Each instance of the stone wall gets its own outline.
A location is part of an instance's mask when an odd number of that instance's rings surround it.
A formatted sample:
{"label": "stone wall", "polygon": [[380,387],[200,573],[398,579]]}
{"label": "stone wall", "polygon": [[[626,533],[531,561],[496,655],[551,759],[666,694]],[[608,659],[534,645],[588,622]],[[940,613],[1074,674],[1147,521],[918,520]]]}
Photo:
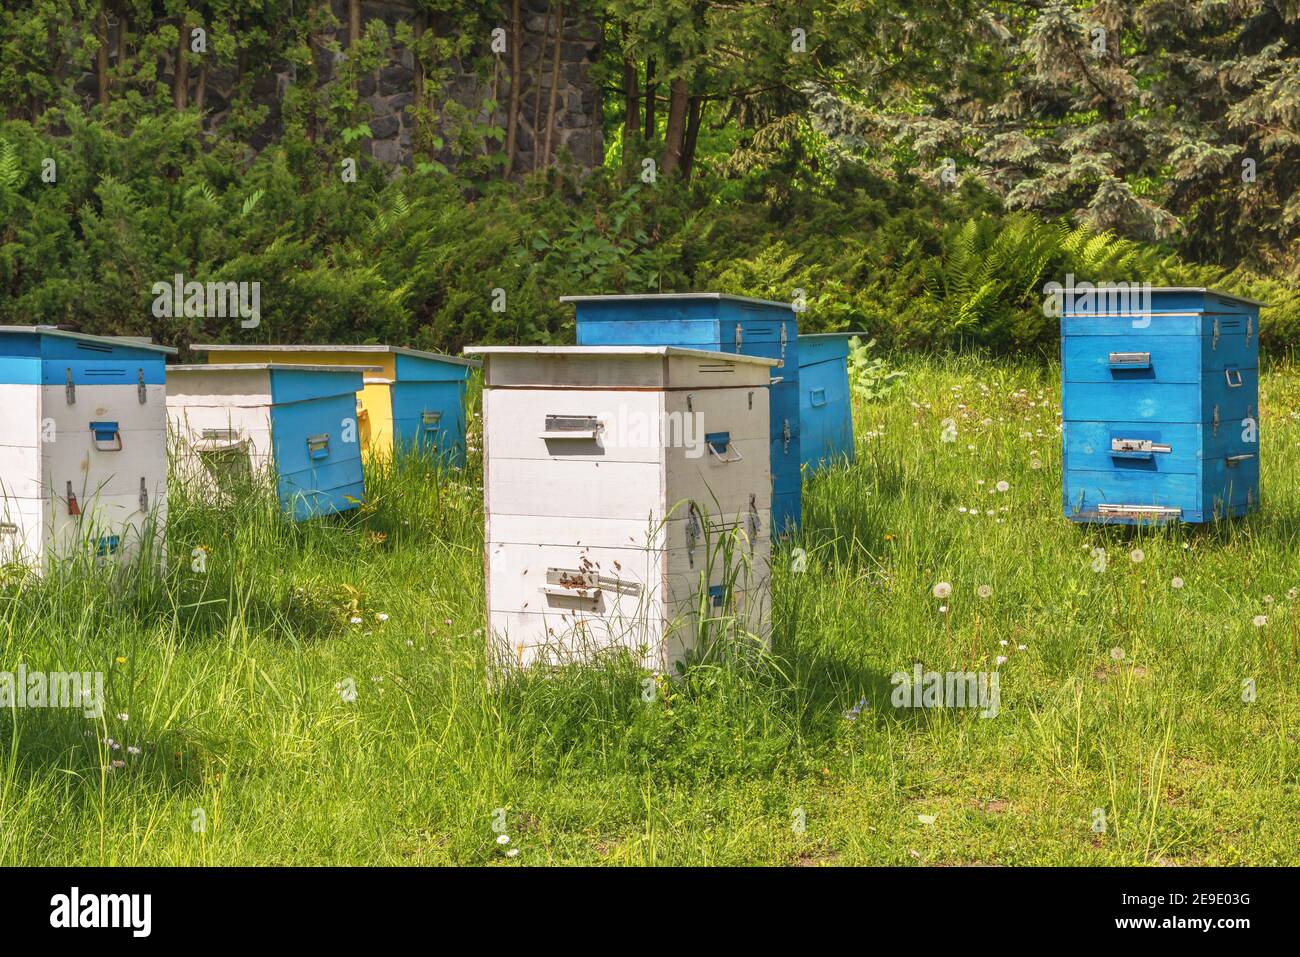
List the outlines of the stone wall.
{"label": "stone wall", "polygon": [[[562,27],[561,55],[552,144],[555,157],[566,151],[579,168],[590,169],[603,161],[599,91],[590,72],[600,53],[599,25],[590,19],[565,16]],[[413,158],[413,120],[410,109],[415,99],[415,74],[413,53],[393,46],[381,67],[360,81],[358,91],[370,114],[367,122],[374,136],[360,145],[381,163],[411,165]],[[545,59],[539,74],[538,59],[547,25],[548,0],[521,0],[521,96],[514,169],[519,174],[533,170],[534,153],[544,146],[554,44],[553,34],[545,44]],[[296,68],[288,62],[277,62],[256,77],[252,87],[254,102],[267,108],[267,117],[250,140],[256,150],[276,140],[281,130],[281,102],[289,86],[296,82]],[[471,110],[481,123],[490,119],[481,103],[492,95],[492,72],[482,75],[467,64],[452,61],[449,76],[440,91],[426,89],[426,95],[436,105],[449,98]],[[217,128],[227,119],[238,76],[233,68],[212,68],[207,75],[204,108],[206,128]],[[382,19],[391,33],[398,22],[416,20],[415,5],[407,0],[366,0],[361,6],[363,32],[371,19]],[[332,0],[333,11],[340,24],[335,37],[340,52],[316,51],[324,82],[329,82],[347,50],[347,1]],[[500,56],[496,124],[505,126],[510,94],[510,53]],[[94,74],[83,74],[78,87],[89,102],[94,101]],[[499,25],[509,33],[510,0],[500,4]],[[162,81],[171,87],[174,69],[169,59],[161,65]],[[111,66],[116,63],[116,29],[110,29]],[[190,70],[191,106],[195,95],[197,70]],[[540,78],[539,117],[532,110]],[[491,37],[484,36],[478,48],[486,53]],[[434,24],[430,28],[450,30],[451,24]],[[448,154],[438,157],[448,163]]]}

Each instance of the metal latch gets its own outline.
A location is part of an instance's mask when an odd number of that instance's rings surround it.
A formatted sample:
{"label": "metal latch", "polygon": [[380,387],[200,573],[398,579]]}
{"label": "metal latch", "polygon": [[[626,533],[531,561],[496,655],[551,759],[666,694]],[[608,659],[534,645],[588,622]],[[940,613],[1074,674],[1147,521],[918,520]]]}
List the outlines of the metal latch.
{"label": "metal latch", "polygon": [[1246,453],[1227,456],[1225,462],[1226,466],[1230,468],[1234,468],[1244,461],[1255,458],[1254,453]]}
{"label": "metal latch", "polygon": [[1249,316],[1246,320],[1246,343],[1249,347],[1253,333],[1253,319]]}
{"label": "metal latch", "polygon": [[595,439],[601,428],[600,420],[595,416],[577,416],[548,414],[545,418],[544,430],[538,436],[543,439]]}
{"label": "metal latch", "polygon": [[147,400],[147,393],[143,369],[138,369],[138,381],[137,390],[138,400],[140,404],[146,404]]}
{"label": "metal latch", "polygon": [[437,428],[440,424],[442,414],[441,411],[422,411],[422,422],[423,426]]}
{"label": "metal latch", "polygon": [[319,434],[312,436],[308,436],[306,440],[309,456],[313,460],[320,460],[329,456],[329,434]]}
{"label": "metal latch", "polygon": [[686,404],[688,413],[693,411],[693,393],[686,393]]}
{"label": "metal latch", "polygon": [[1216,317],[1213,322],[1212,331],[1212,351],[1217,350],[1217,345],[1220,335],[1220,320]]}
{"label": "metal latch", "polygon": [[1111,438],[1111,451],[1113,456],[1151,459],[1153,453],[1168,453],[1172,451],[1171,445],[1144,439],[1135,439]]}
{"label": "metal latch", "polygon": [[1172,518],[1181,516],[1181,508],[1165,506],[1148,505],[1112,504],[1102,503],[1097,506],[1098,513],[1109,515],[1131,517]]}
{"label": "metal latch", "polygon": [[781,353],[777,368],[783,368],[785,363],[785,355],[788,337],[786,325],[782,321],[780,329],[780,341]]}
{"label": "metal latch", "polygon": [[76,398],[76,388],[73,379],[71,370],[69,367],[66,372],[65,396],[67,404],[75,404]]}
{"label": "metal latch", "polygon": [[143,476],[140,481],[139,504],[141,512],[146,513],[149,511],[149,495],[146,480]]}
{"label": "metal latch", "polygon": [[789,420],[787,417],[784,421],[782,436],[783,434],[783,451],[788,454],[790,442],[792,437],[792,432]]}
{"label": "metal latch", "polygon": [[1149,352],[1110,352],[1108,358],[1110,368],[1135,369],[1149,369],[1151,365],[1151,357]]}
{"label": "metal latch", "polygon": [[[93,436],[93,446],[100,451],[121,451],[123,447],[122,438],[118,422],[112,421],[91,422],[89,426]],[[113,446],[105,446],[110,442],[115,442]]]}
{"label": "metal latch", "polygon": [[1217,437],[1217,431],[1220,424],[1220,412],[1219,407],[1216,403],[1213,410],[1212,425],[1212,435]]}
{"label": "metal latch", "polygon": [[706,433],[705,442],[710,453],[715,459],[724,464],[740,461],[744,458],[742,453],[734,447],[731,441],[729,432]]}
{"label": "metal latch", "polygon": [[1242,374],[1239,368],[1227,368],[1225,371],[1225,378],[1228,388],[1237,388],[1241,387],[1243,383]]}
{"label": "metal latch", "polygon": [[736,353],[740,353],[742,349],[743,339],[743,327],[741,323],[737,323],[735,329]]}
{"label": "metal latch", "polygon": [[761,520],[756,503],[756,495],[751,493],[749,497],[749,508],[748,521],[749,525],[751,549],[752,549],[754,540],[757,539],[761,526]]}
{"label": "metal latch", "polygon": [[693,567],[694,551],[701,533],[701,528],[696,507],[693,502],[689,508],[686,529],[688,564]]}

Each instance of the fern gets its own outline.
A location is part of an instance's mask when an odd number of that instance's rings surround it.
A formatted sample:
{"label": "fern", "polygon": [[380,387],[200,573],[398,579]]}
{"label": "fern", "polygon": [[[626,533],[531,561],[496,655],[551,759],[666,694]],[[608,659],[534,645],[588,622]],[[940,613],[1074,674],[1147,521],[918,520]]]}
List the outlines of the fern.
{"label": "fern", "polygon": [[15,146],[7,141],[0,139],[0,185],[7,190],[17,190],[23,179],[23,174]]}

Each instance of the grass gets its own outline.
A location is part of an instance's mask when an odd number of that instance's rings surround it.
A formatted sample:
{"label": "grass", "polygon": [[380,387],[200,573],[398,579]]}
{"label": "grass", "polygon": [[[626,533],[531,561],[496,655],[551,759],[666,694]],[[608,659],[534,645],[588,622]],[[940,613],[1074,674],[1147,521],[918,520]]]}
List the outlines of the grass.
{"label": "grass", "polygon": [[[369,502],[360,515],[294,526],[259,496],[222,511],[173,495],[167,575],[97,574],[36,581],[10,569],[0,592],[0,669],[104,670],[109,702],[100,721],[69,710],[9,710],[0,715],[0,864],[978,864],[1295,864],[1300,862],[1300,663],[1297,656],[1300,523],[1300,373],[1274,368],[1263,378],[1264,509],[1247,520],[1215,526],[1135,530],[1072,527],[1061,515],[1057,369],[959,357],[907,360],[905,388],[857,410],[858,461],[807,483],[803,537],[779,550],[775,560],[773,657],[755,666],[702,666],[642,701],[643,675],[627,664],[526,677],[492,690],[484,683],[482,505],[478,466],[441,476],[414,460],[371,474]],[[974,710],[894,709],[890,676],[919,662],[928,669],[999,670],[1000,713],[984,720]],[[495,841],[501,808],[515,858]],[[945,418],[957,420],[956,441],[939,440]],[[944,603],[931,594],[940,581],[953,587]]]}

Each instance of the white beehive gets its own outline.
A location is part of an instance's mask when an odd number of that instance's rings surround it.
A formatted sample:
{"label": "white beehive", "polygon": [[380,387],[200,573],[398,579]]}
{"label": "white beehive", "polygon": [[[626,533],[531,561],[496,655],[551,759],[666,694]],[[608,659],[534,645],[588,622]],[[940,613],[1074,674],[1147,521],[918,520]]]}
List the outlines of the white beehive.
{"label": "white beehive", "polygon": [[136,555],[147,539],[160,555],[166,519],[167,454],[164,358],[176,351],[138,338],[88,336],[45,326],[0,326],[0,540],[0,562],[18,562],[45,571],[54,561],[84,556],[126,558]]}
{"label": "white beehive", "polygon": [[711,634],[768,636],[771,488],[768,383],[775,360],[663,346],[608,346],[600,347],[476,347],[465,351],[486,358],[483,400],[487,586],[490,647],[495,661],[523,666],[585,660],[609,649],[627,649],[651,670],[668,671],[693,654],[704,654]]}

